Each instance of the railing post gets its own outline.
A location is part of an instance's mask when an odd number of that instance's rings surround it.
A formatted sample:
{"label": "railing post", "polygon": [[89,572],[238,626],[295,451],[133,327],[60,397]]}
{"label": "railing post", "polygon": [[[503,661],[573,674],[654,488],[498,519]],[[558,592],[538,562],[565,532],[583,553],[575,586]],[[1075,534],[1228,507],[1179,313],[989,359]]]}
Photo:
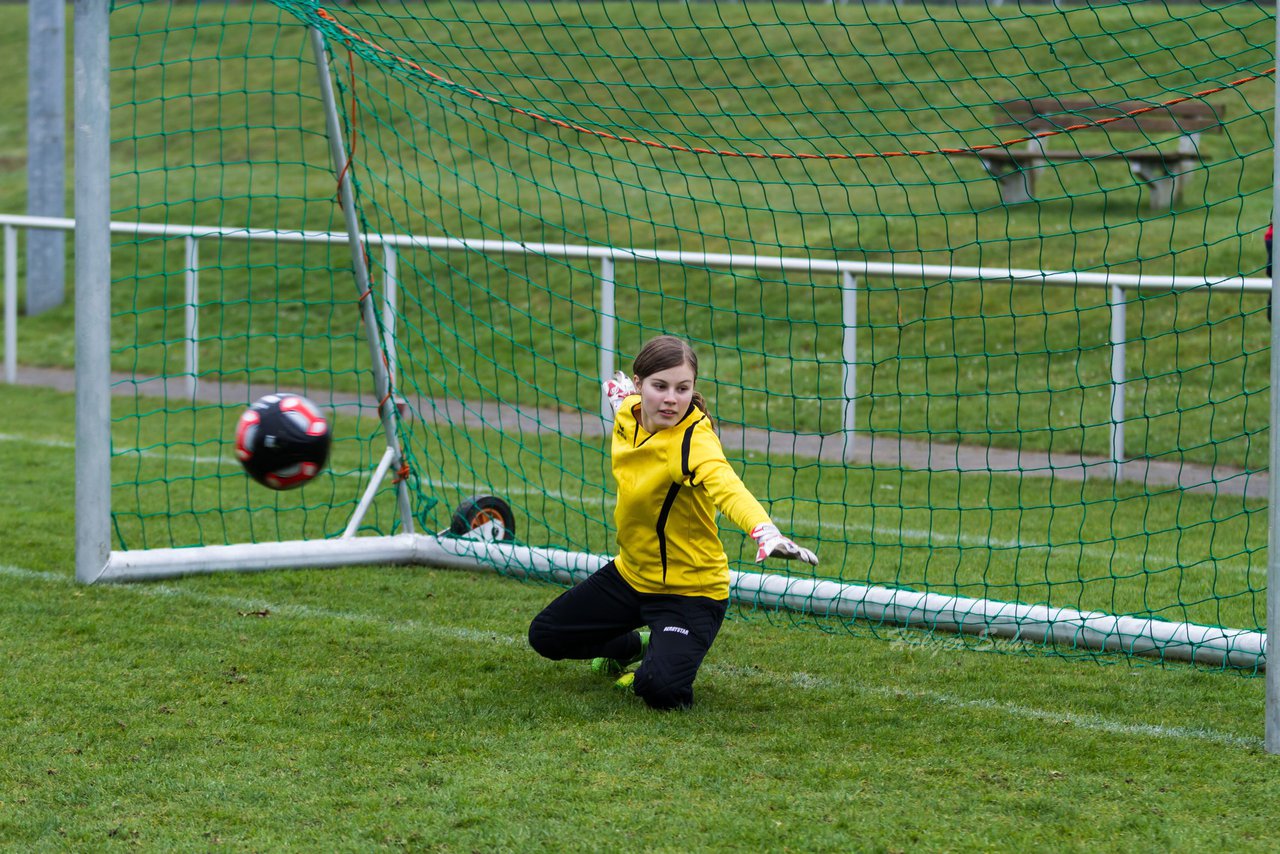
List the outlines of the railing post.
{"label": "railing post", "polygon": [[184,278],[185,296],[185,326],[186,346],[185,363],[187,392],[194,401],[197,392],[199,368],[199,323],[198,312],[199,292],[198,277],[199,255],[198,240],[193,236],[189,235],[184,238],[185,264]]}
{"label": "railing post", "polygon": [[1113,462],[1117,467],[1125,461],[1125,441],[1124,437],[1125,417],[1126,347],[1126,304],[1123,289],[1117,285],[1111,285],[1109,289],[1110,327],[1111,396],[1110,403],[1110,453]]}
{"label": "railing post", "polygon": [[5,338],[5,378],[7,383],[14,384],[17,380],[17,233],[14,225],[6,225],[4,229],[4,285],[5,303],[4,316]]}
{"label": "railing post", "polygon": [[857,322],[857,280],[853,274],[847,271],[842,273],[841,282],[843,329],[842,355],[843,359],[843,458],[846,462],[852,459],[855,448],[856,402]]}
{"label": "railing post", "polygon": [[407,399],[398,389],[397,311],[398,303],[398,253],[394,244],[383,242],[383,263],[385,272],[383,314],[383,343],[386,353],[388,381],[396,408],[402,420],[408,418],[410,411]]}
{"label": "railing post", "polygon": [[383,317],[384,335],[383,341],[387,356],[387,368],[392,388],[395,387],[398,365],[396,332],[398,272],[398,255],[393,244],[383,243],[383,263],[385,272]]}
{"label": "railing post", "polygon": [[[600,282],[599,361],[601,381],[610,378],[614,372],[614,354],[616,347],[615,279],[615,268],[613,259],[609,257],[601,258]],[[612,415],[609,402],[602,389],[601,394],[601,411],[604,418],[608,421]]]}

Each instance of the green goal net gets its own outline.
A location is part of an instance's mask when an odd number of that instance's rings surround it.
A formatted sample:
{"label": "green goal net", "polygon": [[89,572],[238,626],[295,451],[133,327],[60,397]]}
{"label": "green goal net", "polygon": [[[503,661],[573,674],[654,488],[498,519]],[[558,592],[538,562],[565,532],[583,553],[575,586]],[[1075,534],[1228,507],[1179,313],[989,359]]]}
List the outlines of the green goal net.
{"label": "green goal net", "polygon": [[[731,460],[783,529],[821,556],[817,569],[757,568],[743,533],[724,527],[742,614],[876,633],[957,628],[975,645],[1000,634],[1077,656],[1107,649],[1251,668],[1258,666],[1264,607],[1269,338],[1264,232],[1270,220],[1275,18],[1257,3],[1058,6],[773,3],[363,2],[277,1],[240,4],[117,3],[112,15],[113,548],[128,552],[448,533],[467,498],[490,493],[513,507],[518,554],[607,556],[613,548],[612,491],[599,383],[658,332],[685,336],[701,354],[701,384]],[[333,416],[331,464],[304,489],[272,493],[244,477],[231,450],[236,417],[260,393],[303,392]],[[569,583],[577,576],[503,550],[476,557],[500,571]]]}

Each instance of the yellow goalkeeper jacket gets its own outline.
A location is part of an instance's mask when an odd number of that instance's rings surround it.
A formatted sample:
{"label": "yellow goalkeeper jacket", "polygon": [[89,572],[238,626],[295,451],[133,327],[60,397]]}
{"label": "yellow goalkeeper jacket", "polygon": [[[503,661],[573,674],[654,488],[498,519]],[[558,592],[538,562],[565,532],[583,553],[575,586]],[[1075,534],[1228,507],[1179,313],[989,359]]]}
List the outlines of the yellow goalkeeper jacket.
{"label": "yellow goalkeeper jacket", "polygon": [[618,491],[615,515],[620,553],[615,562],[621,575],[638,592],[702,596],[724,601],[729,595],[729,564],[715,524],[717,508],[747,533],[771,518],[749,491],[727,461],[721,444],[706,414],[693,405],[678,424],[650,435],[639,423],[640,398],[638,394],[625,398],[615,417],[611,447],[612,469]]}

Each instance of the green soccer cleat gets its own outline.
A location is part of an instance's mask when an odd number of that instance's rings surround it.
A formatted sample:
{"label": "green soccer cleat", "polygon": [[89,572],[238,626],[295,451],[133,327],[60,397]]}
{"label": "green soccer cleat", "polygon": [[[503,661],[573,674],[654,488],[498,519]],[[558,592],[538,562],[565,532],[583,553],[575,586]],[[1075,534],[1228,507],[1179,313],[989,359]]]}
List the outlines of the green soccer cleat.
{"label": "green soccer cleat", "polygon": [[649,631],[639,631],[641,643],[640,653],[626,662],[615,658],[597,657],[590,662],[593,671],[605,676],[615,677],[624,674],[627,666],[642,660],[649,646],[650,635]]}
{"label": "green soccer cleat", "polygon": [[634,693],[634,686],[635,672],[624,672],[615,682],[613,686],[615,690],[627,693]]}
{"label": "green soccer cleat", "polygon": [[626,665],[622,662],[616,659],[603,657],[597,657],[591,661],[591,667],[593,671],[604,676],[616,677],[624,672]]}

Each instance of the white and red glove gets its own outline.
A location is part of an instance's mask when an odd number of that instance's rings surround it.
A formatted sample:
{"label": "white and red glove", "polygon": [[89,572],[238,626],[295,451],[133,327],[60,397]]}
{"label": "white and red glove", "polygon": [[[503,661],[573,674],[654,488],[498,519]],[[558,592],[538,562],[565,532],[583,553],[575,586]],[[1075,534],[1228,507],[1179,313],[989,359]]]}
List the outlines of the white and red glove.
{"label": "white and red glove", "polygon": [[631,378],[625,375],[622,371],[617,371],[611,379],[605,381],[603,385],[604,393],[615,415],[626,397],[637,392]]}
{"label": "white and red glove", "polygon": [[773,523],[764,523],[756,526],[749,534],[756,542],[758,546],[756,562],[760,563],[770,557],[792,560],[800,560],[815,566],[819,563],[815,552],[800,546],[790,539],[782,535]]}

